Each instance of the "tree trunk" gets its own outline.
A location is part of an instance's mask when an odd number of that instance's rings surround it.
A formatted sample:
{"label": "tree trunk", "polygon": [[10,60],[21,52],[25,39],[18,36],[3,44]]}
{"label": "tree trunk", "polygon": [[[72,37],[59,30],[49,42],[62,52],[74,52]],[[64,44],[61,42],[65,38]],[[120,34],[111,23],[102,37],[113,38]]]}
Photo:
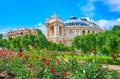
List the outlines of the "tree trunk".
{"label": "tree trunk", "polygon": [[118,56],[115,49],[113,49],[112,52],[112,56],[114,61],[117,61],[117,56]]}

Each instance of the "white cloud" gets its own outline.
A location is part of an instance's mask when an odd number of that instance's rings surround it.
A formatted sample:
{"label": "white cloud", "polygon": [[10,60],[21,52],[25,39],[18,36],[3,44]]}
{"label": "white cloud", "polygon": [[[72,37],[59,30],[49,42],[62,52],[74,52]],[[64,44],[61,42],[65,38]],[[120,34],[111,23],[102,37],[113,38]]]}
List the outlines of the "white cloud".
{"label": "white cloud", "polygon": [[46,34],[46,32],[45,25],[40,22],[33,27],[36,29],[42,29],[40,30],[44,33],[42,34]]}
{"label": "white cloud", "polygon": [[120,18],[118,18],[117,21],[120,22]]}
{"label": "white cloud", "polygon": [[81,8],[79,9],[83,12],[81,13],[84,13],[85,16],[92,17],[94,16],[94,12],[96,8],[95,7],[94,2],[98,1],[96,0],[88,0],[86,4],[87,5],[81,6],[83,7],[77,6]]}
{"label": "white cloud", "polygon": [[99,20],[95,22],[101,27],[99,28],[101,28],[105,30],[106,28],[107,30],[110,29],[115,25],[120,25],[120,18],[119,18],[115,20]]}
{"label": "white cloud", "polygon": [[7,28],[5,25],[5,28],[0,30],[0,34],[4,34],[11,30],[13,30],[13,28],[11,28],[7,26]]}
{"label": "white cloud", "polygon": [[105,4],[109,6],[110,10],[110,11],[115,12],[119,12],[120,14],[120,0],[102,0]]}
{"label": "white cloud", "polygon": [[92,2],[88,3],[84,6],[82,8],[81,6],[81,11],[90,12],[95,10],[95,8]]}

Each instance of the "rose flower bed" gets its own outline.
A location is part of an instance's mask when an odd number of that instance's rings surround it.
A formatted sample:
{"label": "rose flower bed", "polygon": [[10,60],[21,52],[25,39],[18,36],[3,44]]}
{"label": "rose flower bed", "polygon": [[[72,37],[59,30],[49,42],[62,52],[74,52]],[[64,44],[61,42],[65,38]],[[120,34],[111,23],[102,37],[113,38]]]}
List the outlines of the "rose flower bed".
{"label": "rose flower bed", "polygon": [[[38,53],[34,52],[30,53],[26,52],[14,52],[10,51],[6,52],[0,51],[0,78],[5,79],[117,79],[116,74],[116,72],[112,73],[106,68],[103,68],[99,60],[92,59],[94,60],[91,62],[84,61],[78,60],[77,59],[73,57],[66,59],[64,54],[62,54],[62,57],[64,58],[56,58],[57,55],[60,55],[53,52],[51,53]],[[44,55],[46,54],[47,56]]]}

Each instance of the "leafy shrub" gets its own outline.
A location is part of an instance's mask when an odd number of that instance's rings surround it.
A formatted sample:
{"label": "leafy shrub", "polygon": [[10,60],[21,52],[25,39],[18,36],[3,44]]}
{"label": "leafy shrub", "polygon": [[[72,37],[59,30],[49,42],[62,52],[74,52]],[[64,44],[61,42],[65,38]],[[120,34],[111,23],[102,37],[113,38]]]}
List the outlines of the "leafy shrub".
{"label": "leafy shrub", "polygon": [[3,77],[5,77],[9,79],[14,77],[16,79],[24,79],[35,78],[52,79],[62,79],[66,78],[71,79],[110,79],[117,79],[116,74],[118,74],[114,71],[109,72],[107,68],[103,68],[102,64],[100,63],[101,61],[97,59],[93,59],[92,62],[83,61],[79,60],[72,56],[66,59],[64,54],[61,54],[62,58],[57,58],[58,54],[58,53],[52,51],[50,52],[44,51],[44,50],[40,52],[32,50],[29,52],[30,51],[20,52],[22,53],[13,52],[10,56],[9,52],[4,54],[3,53],[2,51],[0,54],[0,72],[3,73],[3,72],[7,74]]}

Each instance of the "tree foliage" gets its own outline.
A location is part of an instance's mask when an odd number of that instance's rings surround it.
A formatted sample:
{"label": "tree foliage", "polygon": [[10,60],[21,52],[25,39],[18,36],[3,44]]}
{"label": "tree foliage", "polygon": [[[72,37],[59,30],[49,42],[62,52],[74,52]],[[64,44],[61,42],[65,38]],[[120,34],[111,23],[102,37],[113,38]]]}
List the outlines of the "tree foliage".
{"label": "tree foliage", "polygon": [[96,54],[97,53],[103,54],[110,55],[113,57],[114,61],[117,61],[117,54],[120,53],[120,31],[119,26],[115,26],[114,25],[113,30],[107,31],[101,33],[95,34],[88,34],[80,36],[76,36],[72,42],[72,46],[75,48],[73,49],[82,50],[83,53],[91,53],[91,52]]}
{"label": "tree foliage", "polygon": [[92,50],[89,49],[91,49],[95,50],[96,48],[96,35],[92,34],[85,34],[87,35],[77,36],[76,36],[72,42],[73,49],[74,48],[80,50],[81,48],[82,52],[86,53]]}
{"label": "tree foliage", "polygon": [[24,48],[26,50],[30,50],[29,45],[30,47],[30,45],[34,47],[34,49],[37,49],[38,50],[46,48],[48,50],[55,50],[59,49],[61,51],[71,51],[70,47],[65,46],[62,44],[58,44],[51,42],[49,42],[45,36],[41,31],[42,30],[36,29],[37,33],[37,35],[28,34],[20,37],[13,38],[9,38],[6,40],[4,39],[0,39],[0,47],[7,47],[9,49],[16,50],[16,51],[20,48]]}
{"label": "tree foliage", "polygon": [[120,31],[120,25],[115,25],[112,30],[116,31]]}
{"label": "tree foliage", "polygon": [[0,34],[0,39],[2,39],[2,34]]}

